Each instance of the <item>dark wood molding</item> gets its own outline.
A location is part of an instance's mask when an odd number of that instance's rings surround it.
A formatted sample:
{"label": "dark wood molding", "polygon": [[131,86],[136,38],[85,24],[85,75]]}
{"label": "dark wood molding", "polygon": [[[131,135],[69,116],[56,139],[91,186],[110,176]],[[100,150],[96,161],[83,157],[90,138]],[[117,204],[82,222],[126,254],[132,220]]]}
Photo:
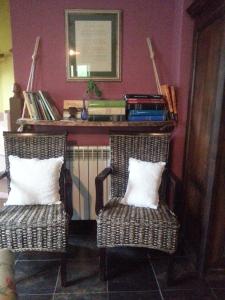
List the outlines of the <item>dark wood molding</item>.
{"label": "dark wood molding", "polygon": [[220,132],[224,132],[225,102],[224,92],[225,80],[225,1],[219,0],[197,0],[187,10],[190,15],[194,18],[195,26],[193,41],[193,49],[192,80],[190,89],[189,108],[188,115],[185,152],[184,172],[185,222],[184,231],[187,239],[194,250],[196,265],[200,273],[203,274],[216,266],[222,268],[222,257],[225,246],[224,219],[225,213],[224,196],[225,192],[224,181],[224,171],[225,166],[224,157],[224,135]]}
{"label": "dark wood molding", "polygon": [[215,12],[217,9],[222,7],[225,6],[225,0],[197,0],[199,1],[195,1],[188,7],[187,11],[192,18],[195,18],[200,16],[201,15],[207,14],[208,15]]}
{"label": "dark wood molding", "polygon": [[162,132],[169,132],[173,130],[176,126],[176,122],[172,120],[164,121],[158,121],[152,122],[148,121],[140,122],[121,121],[113,122],[86,121],[80,120],[74,121],[76,120],[66,120],[52,121],[44,120],[22,119],[18,119],[17,124],[23,127],[41,127],[62,128],[66,127],[69,132],[69,128],[74,128],[78,127],[83,128],[88,128],[92,127],[97,128],[111,128],[120,130],[129,129],[136,130],[140,130]]}

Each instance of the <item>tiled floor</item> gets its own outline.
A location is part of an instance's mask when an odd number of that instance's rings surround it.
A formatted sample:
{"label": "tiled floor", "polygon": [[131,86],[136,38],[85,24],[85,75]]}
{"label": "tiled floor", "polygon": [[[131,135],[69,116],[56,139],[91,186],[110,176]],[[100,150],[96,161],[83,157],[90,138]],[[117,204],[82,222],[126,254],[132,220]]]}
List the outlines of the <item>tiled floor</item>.
{"label": "tiled floor", "polygon": [[67,299],[82,300],[101,300],[105,299],[110,300],[163,300],[191,300],[212,299],[225,300],[225,275],[217,278],[214,276],[203,281],[197,279],[196,274],[187,257],[179,250],[175,260],[173,276],[176,281],[172,286],[168,286],[166,279],[168,260],[168,255],[155,251],[151,251],[147,252],[143,249],[124,248],[122,249],[111,249],[109,253],[109,267],[110,277],[107,282],[101,282],[99,278],[98,267],[98,252],[94,234],[75,234],[70,237],[70,247],[68,257],[68,278],[70,285],[65,288],[61,288],[60,283],[60,277],[59,256],[18,254],[16,262],[16,282],[19,299],[28,300],[32,299],[39,300],[46,300],[50,299],[61,300]]}

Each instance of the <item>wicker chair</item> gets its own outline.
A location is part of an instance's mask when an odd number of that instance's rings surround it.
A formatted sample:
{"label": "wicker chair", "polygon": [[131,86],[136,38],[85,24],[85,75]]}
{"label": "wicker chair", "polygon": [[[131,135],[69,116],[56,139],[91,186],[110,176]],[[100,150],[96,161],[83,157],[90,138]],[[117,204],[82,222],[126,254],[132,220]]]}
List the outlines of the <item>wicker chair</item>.
{"label": "wicker chair", "polygon": [[[30,251],[61,252],[61,282],[62,286],[66,286],[66,253],[68,237],[68,227],[72,212],[71,197],[71,182],[69,173],[63,164],[59,180],[60,190],[60,196],[61,204],[45,205],[16,205],[4,206],[0,211],[0,248],[7,248],[19,252]],[[8,190],[10,190],[10,174],[9,155],[14,155],[23,158],[35,158],[44,159],[62,156],[65,158],[66,150],[66,135],[62,134],[58,135],[31,133],[20,133],[4,132],[6,171],[0,175],[0,179],[6,176],[8,179]]]}
{"label": "wicker chair", "polygon": [[[177,189],[176,182],[176,178],[169,175],[168,169],[164,172],[161,185],[159,190],[160,202],[157,209],[144,208],[131,206],[120,204],[120,200],[125,195],[128,179],[128,162],[130,157],[146,161],[157,162],[161,161],[168,162],[169,146],[170,135],[168,133],[148,134],[113,134],[110,136],[111,156],[111,166],[103,170],[95,179],[96,189],[96,204],[97,226],[97,246],[100,247],[100,276],[102,280],[107,280],[107,257],[106,248],[122,246],[141,247],[156,249],[172,254],[176,251],[177,245],[179,224],[175,215],[168,207],[166,203],[166,197],[172,198]],[[111,173],[111,198],[104,207],[103,194],[103,180]]]}

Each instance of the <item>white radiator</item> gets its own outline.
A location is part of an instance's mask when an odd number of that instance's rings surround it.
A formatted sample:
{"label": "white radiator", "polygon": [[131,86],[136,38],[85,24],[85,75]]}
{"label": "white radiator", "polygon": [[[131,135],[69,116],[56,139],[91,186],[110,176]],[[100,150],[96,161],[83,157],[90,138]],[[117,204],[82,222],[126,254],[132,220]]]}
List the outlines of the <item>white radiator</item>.
{"label": "white radiator", "polygon": [[[110,156],[109,146],[74,146],[68,148],[68,162],[73,184],[72,188],[73,210],[73,220],[95,220],[95,201],[96,197],[95,188],[95,179],[96,175],[100,172],[107,166],[109,166],[109,154]],[[108,200],[110,188],[110,176],[105,180],[104,187],[104,199]]]}

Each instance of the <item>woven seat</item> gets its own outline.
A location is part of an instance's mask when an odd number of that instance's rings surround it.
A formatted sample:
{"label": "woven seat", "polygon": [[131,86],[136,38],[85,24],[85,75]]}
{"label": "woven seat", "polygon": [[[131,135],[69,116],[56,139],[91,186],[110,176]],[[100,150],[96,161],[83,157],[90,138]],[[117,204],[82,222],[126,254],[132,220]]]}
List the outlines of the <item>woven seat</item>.
{"label": "woven seat", "polygon": [[163,204],[163,203],[159,205],[158,209],[142,208],[120,204],[121,198],[113,198],[108,202],[104,208],[99,214],[97,218],[97,241],[98,247],[107,247],[128,246],[143,247],[162,250],[169,253],[173,253],[176,251],[178,230],[179,226],[177,219],[173,213],[168,209],[167,205]]}
{"label": "woven seat", "polygon": [[16,252],[32,251],[61,252],[61,280],[62,286],[66,286],[66,260],[65,256],[68,240],[68,227],[72,212],[71,189],[71,180],[68,172],[65,167],[66,149],[66,134],[22,133],[4,132],[6,171],[0,175],[0,179],[6,176],[8,179],[8,191],[10,191],[10,168],[9,155],[17,156],[21,158],[31,158],[46,159],[60,157],[64,157],[64,163],[61,169],[59,181],[59,191],[61,204],[41,205],[20,205],[4,206],[0,211],[0,248],[8,248]]}
{"label": "woven seat", "polygon": [[8,248],[17,251],[34,251],[65,252],[66,250],[68,223],[68,217],[62,204],[57,205],[44,205],[6,206],[0,210],[0,248]]}
{"label": "woven seat", "polygon": [[[166,133],[152,133],[148,134],[144,133],[138,134],[110,134],[111,166],[102,171],[96,178],[96,195],[97,245],[100,249],[100,274],[102,279],[107,279],[107,267],[106,248],[122,246],[141,247],[155,249],[172,254],[176,252],[178,238],[179,224],[175,215],[165,202],[174,198],[176,190],[176,181],[174,176],[169,176],[168,165],[163,176],[159,191],[159,196],[160,202],[157,209],[138,207],[120,204],[120,201],[124,196],[127,186],[129,174],[128,172],[129,158],[135,158],[143,161],[156,162],[162,161],[168,163],[169,151],[170,134]],[[103,181],[111,173],[111,199],[104,206],[103,191]]]}

